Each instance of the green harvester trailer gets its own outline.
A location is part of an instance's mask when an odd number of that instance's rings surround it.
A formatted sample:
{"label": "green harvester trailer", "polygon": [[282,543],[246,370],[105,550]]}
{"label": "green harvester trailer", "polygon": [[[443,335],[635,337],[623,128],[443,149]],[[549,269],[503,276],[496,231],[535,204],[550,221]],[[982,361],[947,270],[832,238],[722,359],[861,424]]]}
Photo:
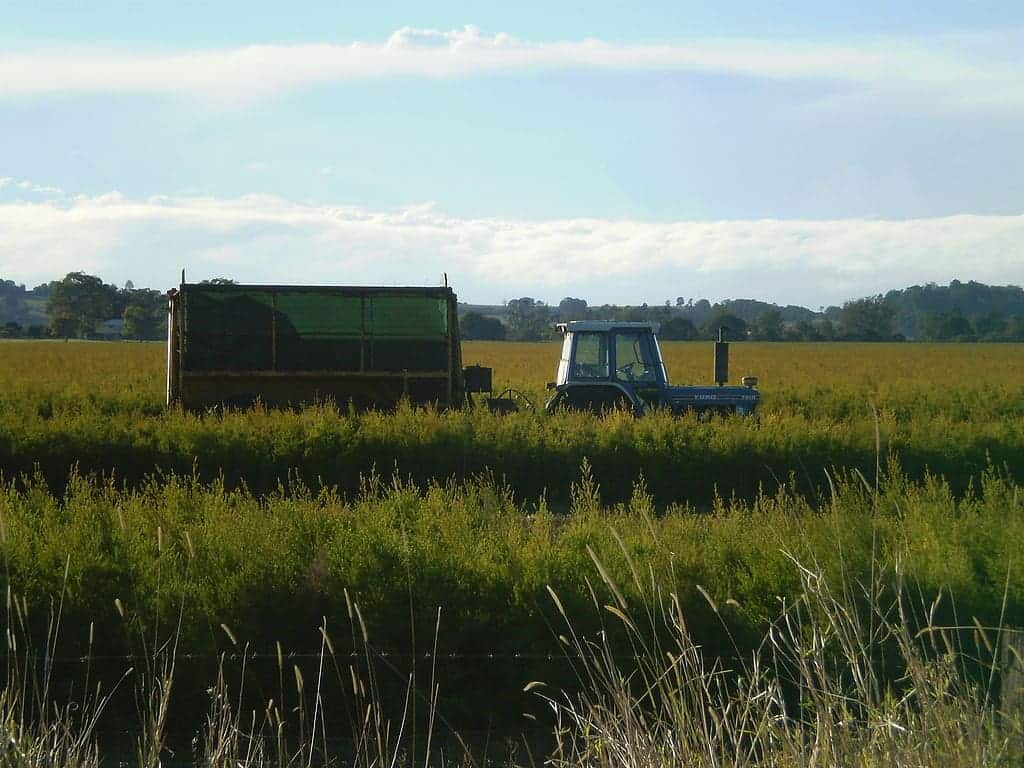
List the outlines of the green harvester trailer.
{"label": "green harvester trailer", "polygon": [[169,292],[167,403],[191,410],[251,406],[259,402],[271,407],[286,407],[304,403],[332,401],[341,407],[389,408],[405,398],[413,404],[460,408],[466,401],[468,392],[490,391],[491,369],[476,366],[462,369],[456,295],[449,287],[384,287],[249,285],[184,282]]}

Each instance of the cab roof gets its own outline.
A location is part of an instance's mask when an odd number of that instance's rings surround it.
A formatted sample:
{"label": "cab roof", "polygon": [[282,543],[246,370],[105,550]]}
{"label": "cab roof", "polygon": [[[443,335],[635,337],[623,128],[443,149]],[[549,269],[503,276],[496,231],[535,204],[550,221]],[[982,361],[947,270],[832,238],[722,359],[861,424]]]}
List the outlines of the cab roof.
{"label": "cab roof", "polygon": [[562,334],[587,331],[594,332],[609,332],[615,330],[649,331],[656,334],[660,326],[658,322],[640,321],[604,321],[586,320],[584,321],[572,321],[564,323],[558,323],[556,327]]}

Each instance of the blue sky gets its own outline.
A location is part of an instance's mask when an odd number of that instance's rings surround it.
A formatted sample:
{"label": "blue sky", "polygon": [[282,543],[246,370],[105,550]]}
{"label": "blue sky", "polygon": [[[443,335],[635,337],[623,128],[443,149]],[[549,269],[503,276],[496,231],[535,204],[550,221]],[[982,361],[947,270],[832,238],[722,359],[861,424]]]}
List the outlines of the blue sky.
{"label": "blue sky", "polygon": [[183,266],[196,278],[222,274],[252,282],[431,283],[445,270],[463,299],[489,303],[527,294],[555,302],[567,294],[598,302],[658,302],[678,296],[747,297],[817,306],[908,284],[970,279],[1020,284],[1024,274],[1024,5],[1017,3],[558,3],[374,3],[68,3],[5,3],[0,10],[0,276],[32,284],[82,268],[114,281],[168,288]]}

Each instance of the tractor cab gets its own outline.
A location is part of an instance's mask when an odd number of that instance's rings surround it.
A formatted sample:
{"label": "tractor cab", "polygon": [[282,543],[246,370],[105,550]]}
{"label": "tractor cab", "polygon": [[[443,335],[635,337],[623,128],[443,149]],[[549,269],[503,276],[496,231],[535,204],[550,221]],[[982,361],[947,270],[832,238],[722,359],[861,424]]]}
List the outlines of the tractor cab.
{"label": "tractor cab", "polygon": [[755,377],[744,377],[743,386],[726,386],[728,375],[728,344],[724,340],[716,343],[715,386],[671,386],[657,339],[658,324],[648,322],[574,321],[557,325],[564,337],[556,380],[547,386],[556,392],[546,405],[551,413],[561,408],[597,412],[624,407],[639,416],[652,408],[668,407],[675,413],[694,411],[751,414],[760,400]]}

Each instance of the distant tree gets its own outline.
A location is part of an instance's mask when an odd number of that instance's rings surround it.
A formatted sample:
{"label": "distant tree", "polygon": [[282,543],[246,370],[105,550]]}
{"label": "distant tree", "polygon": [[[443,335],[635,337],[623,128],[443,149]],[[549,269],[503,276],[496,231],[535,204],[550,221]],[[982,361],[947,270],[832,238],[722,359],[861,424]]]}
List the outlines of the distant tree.
{"label": "distant tree", "polygon": [[[963,282],[954,279],[947,287],[932,283],[912,286],[901,290],[888,291],[884,300],[895,310],[897,329],[906,334],[918,338],[925,337],[924,321],[926,316],[957,311],[974,325],[976,335],[986,338],[999,338],[998,332],[990,329],[980,333],[977,329],[977,320],[987,315],[1002,315],[1006,317],[1024,314],[1024,290],[1017,286],[991,286],[973,281]],[[928,332],[935,332],[934,323]]]}
{"label": "distant tree", "polygon": [[717,339],[719,335],[719,330],[723,329],[724,338],[728,340],[745,340],[747,336],[747,324],[740,318],[727,312],[720,310],[712,314],[701,327],[701,332],[704,338]]}
{"label": "distant tree", "polygon": [[153,317],[153,313],[138,305],[130,305],[124,310],[123,318],[122,335],[126,338],[138,340],[151,339],[158,336],[161,325],[158,318]]}
{"label": "distant tree", "polygon": [[470,312],[463,316],[459,322],[461,337],[468,340],[505,340],[507,332],[505,325],[497,318],[485,316],[476,312]]}
{"label": "distant tree", "polygon": [[153,340],[163,338],[166,332],[167,302],[165,293],[150,289],[126,289],[119,292],[120,305],[123,306],[122,313],[123,324],[121,333],[125,337],[139,340],[148,339]]}
{"label": "distant tree", "polygon": [[23,329],[21,325],[13,321],[9,321],[0,326],[0,338],[17,338],[23,336]]}
{"label": "distant tree", "polygon": [[46,305],[46,312],[54,335],[65,336],[76,335],[83,338],[92,333],[99,321],[108,319],[113,315],[117,299],[117,289],[113,286],[107,285],[98,277],[81,272],[71,272],[58,282],[52,283],[52,289]]}
{"label": "distant tree", "polygon": [[998,340],[1005,337],[1007,329],[1007,320],[1006,316],[998,312],[990,312],[977,318],[974,322],[974,330],[978,338],[984,340]]}
{"label": "distant tree", "polygon": [[892,340],[894,333],[894,310],[887,304],[882,295],[845,302],[840,315],[840,326],[842,338],[849,340],[870,341],[879,341]]}
{"label": "distant tree", "polygon": [[765,341],[778,341],[782,339],[783,333],[782,312],[776,308],[771,308],[761,313],[755,320],[750,329],[752,338]]}
{"label": "distant tree", "polygon": [[78,336],[80,332],[80,319],[69,315],[57,315],[55,316],[49,316],[48,335],[59,338],[68,338]]}
{"label": "distant tree", "polygon": [[783,336],[786,340],[799,341],[818,341],[822,338],[817,327],[813,322],[806,320],[800,320],[785,327]]}
{"label": "distant tree", "polygon": [[535,300],[531,297],[524,297],[508,301],[506,305],[506,313],[513,337],[517,340],[538,340],[547,338],[551,335],[550,319],[550,309],[544,302]]}
{"label": "distant tree", "polygon": [[0,321],[4,322],[11,321],[15,321],[22,316],[25,311],[26,306],[23,292],[20,294],[15,291],[4,293],[0,293]]}
{"label": "distant tree", "polygon": [[565,297],[559,302],[558,311],[559,319],[563,321],[580,320],[586,318],[587,314],[588,305],[586,301],[582,299],[569,297]]}
{"label": "distant tree", "polygon": [[647,312],[649,320],[661,323],[665,323],[675,315],[670,302],[667,301],[663,304],[650,307]]}
{"label": "distant tree", "polygon": [[57,284],[57,280],[49,283],[45,283],[35,286],[30,293],[36,298],[48,299],[52,292],[53,286]]}
{"label": "distant tree", "polygon": [[689,318],[695,325],[699,327],[703,325],[713,313],[713,309],[711,303],[706,299],[700,299],[695,302],[691,300],[688,301],[683,311],[685,316]]}
{"label": "distant tree", "polygon": [[1024,315],[1019,315],[1009,319],[1007,323],[1005,338],[1009,341],[1024,341]]}
{"label": "distant tree", "polygon": [[13,281],[4,279],[0,279],[0,297],[11,296],[15,296],[24,297],[26,292],[24,284],[18,284]]}
{"label": "distant tree", "polygon": [[693,340],[699,338],[699,333],[697,329],[691,321],[684,317],[674,317],[667,320],[661,324],[659,336],[665,340]]}
{"label": "distant tree", "polygon": [[923,316],[920,323],[920,334],[923,339],[931,341],[971,341],[975,340],[974,328],[957,308],[949,312],[943,312],[929,313]]}
{"label": "distant tree", "polygon": [[238,284],[236,280],[230,278],[218,277],[202,280],[199,284],[220,285],[233,285]]}
{"label": "distant tree", "polygon": [[836,334],[834,323],[828,317],[824,317],[812,322],[815,330],[817,339],[825,341],[831,341],[835,340]]}

